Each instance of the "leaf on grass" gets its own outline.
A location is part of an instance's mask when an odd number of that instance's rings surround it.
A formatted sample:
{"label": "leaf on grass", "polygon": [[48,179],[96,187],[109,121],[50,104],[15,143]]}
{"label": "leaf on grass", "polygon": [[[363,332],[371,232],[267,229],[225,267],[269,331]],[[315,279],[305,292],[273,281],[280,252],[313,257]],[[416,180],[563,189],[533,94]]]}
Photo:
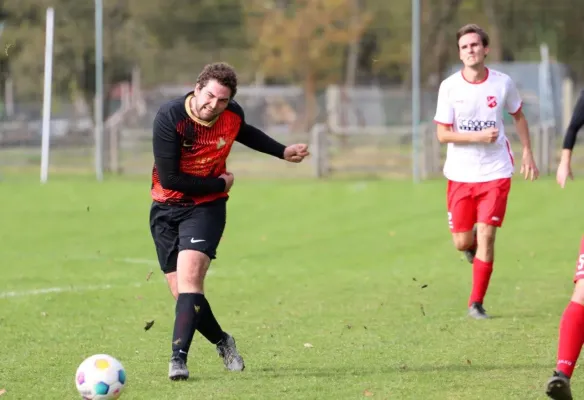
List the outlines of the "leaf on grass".
{"label": "leaf on grass", "polygon": [[472,365],[472,364],[471,360],[467,359],[466,361],[468,365]]}
{"label": "leaf on grass", "polygon": [[427,284],[423,284],[421,287],[421,289],[423,289],[429,286]]}
{"label": "leaf on grass", "polygon": [[307,348],[312,348],[313,346],[312,344],[308,343],[304,343],[304,347]]}
{"label": "leaf on grass", "polygon": [[365,390],[363,394],[364,396],[369,397],[373,396],[374,395],[373,392],[369,391],[370,390]]}
{"label": "leaf on grass", "polygon": [[147,280],[148,282],[151,277],[153,273],[153,271],[150,271],[147,276],[146,278],[146,282]]}
{"label": "leaf on grass", "polygon": [[404,364],[400,366],[400,369],[403,370],[407,370],[408,368],[409,367],[405,364]]}
{"label": "leaf on grass", "polygon": [[420,304],[420,309],[423,316],[426,316],[423,304]]}
{"label": "leaf on grass", "polygon": [[146,323],[144,329],[146,331],[147,331],[153,326],[155,321],[153,320],[151,321],[146,321]]}
{"label": "leaf on grass", "polygon": [[345,326],[347,329],[351,329],[352,327],[352,325],[348,324]]}

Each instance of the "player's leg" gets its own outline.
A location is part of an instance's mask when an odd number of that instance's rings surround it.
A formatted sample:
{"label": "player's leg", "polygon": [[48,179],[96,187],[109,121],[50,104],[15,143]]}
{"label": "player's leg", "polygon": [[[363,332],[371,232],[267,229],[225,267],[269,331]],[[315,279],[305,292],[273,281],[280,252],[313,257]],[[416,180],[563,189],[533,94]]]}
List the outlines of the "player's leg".
{"label": "player's leg", "polygon": [[[150,223],[151,233],[154,241],[159,262],[162,271],[165,275],[171,292],[175,298],[178,298],[177,272],[179,234],[178,228],[181,214],[184,210],[175,207],[153,203],[150,214]],[[186,366],[186,362],[179,358],[171,359],[169,366],[169,378],[173,380],[184,379],[188,378],[189,372]]]}
{"label": "player's leg", "polygon": [[492,275],[494,262],[496,233],[497,228],[501,227],[505,216],[507,205],[507,201],[511,185],[511,179],[500,179],[494,181],[482,183],[477,185],[475,196],[477,204],[477,246],[476,253],[473,263],[473,281],[471,293],[469,299],[469,316],[478,319],[483,319],[488,318],[483,306],[484,301]]}
{"label": "player's leg", "polygon": [[[169,272],[165,274],[165,277],[171,294],[175,300],[176,302],[178,299],[178,288],[177,277],[177,273],[178,272],[174,271],[173,272]],[[178,252],[177,250],[177,254],[178,256]]]}
{"label": "player's leg", "polygon": [[182,221],[179,227],[179,250],[177,276],[178,297],[177,304],[177,317],[173,339],[173,358],[178,357],[186,363],[189,350],[195,330],[199,330],[209,341],[217,346],[217,351],[222,358],[227,369],[237,371],[244,370],[244,361],[237,351],[233,337],[223,331],[212,312],[211,307],[205,295],[204,286],[204,281],[212,259],[216,258],[216,251],[224,230],[226,219],[226,201],[222,199],[211,203],[195,207],[190,215]]}
{"label": "player's leg", "polygon": [[473,229],[476,221],[476,206],[472,194],[472,184],[448,181],[447,190],[447,198],[448,220],[449,227],[452,235],[454,245],[457,250],[463,252],[470,262],[474,257],[474,253],[476,249],[476,231]]}
{"label": "player's leg", "polygon": [[551,399],[559,400],[572,399],[570,384],[570,380],[584,344],[584,237],[582,237],[580,247],[580,252],[578,257],[576,270],[574,278],[575,286],[572,296],[562,315],[559,328],[559,336],[556,369],[546,385],[546,392]]}

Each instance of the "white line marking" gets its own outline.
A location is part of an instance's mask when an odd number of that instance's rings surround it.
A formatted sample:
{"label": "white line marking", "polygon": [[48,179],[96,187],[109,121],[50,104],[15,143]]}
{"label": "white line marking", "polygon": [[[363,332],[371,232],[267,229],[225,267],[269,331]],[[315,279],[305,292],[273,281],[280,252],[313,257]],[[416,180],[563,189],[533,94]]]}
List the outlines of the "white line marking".
{"label": "white line marking", "polygon": [[121,262],[133,264],[138,264],[149,265],[158,266],[158,262],[154,260],[143,259],[129,258],[115,258],[111,261],[117,262]]}
{"label": "white line marking", "polygon": [[111,258],[106,256],[92,255],[87,256],[79,257],[68,257],[67,260],[82,261],[97,261],[125,263],[134,264],[140,264],[145,265],[158,266],[158,262],[156,260],[126,257],[122,258]]}
{"label": "white line marking", "polygon": [[106,290],[133,287],[140,287],[144,285],[141,282],[128,285],[104,285],[82,286],[75,287],[75,286],[54,287],[46,288],[15,291],[10,291],[0,292],[0,299],[20,297],[27,297],[47,294],[56,293],[81,293],[91,291]]}
{"label": "white line marking", "polygon": [[[134,287],[135,288],[144,286],[144,283],[131,283],[133,284],[121,285],[114,285],[110,284],[85,286],[69,286],[44,288],[12,291],[0,291],[0,299],[5,299],[21,297],[29,297],[49,294],[54,293],[82,293],[92,291],[119,289]],[[157,261],[145,259],[123,258],[108,259],[115,262],[120,262],[136,264],[154,265],[158,265]],[[107,258],[101,257],[84,257],[85,260],[97,260],[99,259],[108,260]],[[208,269],[206,276],[213,275],[216,274],[212,269]],[[166,279],[161,279],[160,282],[166,282]],[[150,281],[157,281],[154,279],[150,279]]]}

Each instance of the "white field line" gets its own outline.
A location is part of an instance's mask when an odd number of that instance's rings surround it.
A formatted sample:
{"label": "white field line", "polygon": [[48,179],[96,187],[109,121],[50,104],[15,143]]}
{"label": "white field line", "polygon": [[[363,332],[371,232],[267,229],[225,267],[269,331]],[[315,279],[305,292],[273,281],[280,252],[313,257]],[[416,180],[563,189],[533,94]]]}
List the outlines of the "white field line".
{"label": "white field line", "polygon": [[[73,285],[57,287],[39,288],[35,289],[8,291],[0,291],[0,299],[6,299],[20,297],[27,297],[43,295],[55,293],[81,293],[94,291],[129,288],[132,287],[141,287],[145,285],[145,282],[137,282],[124,285],[116,285],[108,284],[100,285],[78,286]],[[148,265],[158,267],[158,262],[154,260],[130,258],[110,258],[94,256],[87,256],[89,257],[69,258],[76,260],[98,260],[102,259],[106,261],[110,261],[122,263]],[[152,274],[161,274],[160,271],[154,270]],[[213,271],[209,270],[206,275],[211,275]],[[150,280],[159,280],[157,279],[151,278]]]}
{"label": "white field line", "polygon": [[54,287],[34,289],[15,291],[8,291],[0,292],[0,299],[3,299],[19,297],[28,297],[41,295],[55,293],[82,293],[91,291],[95,291],[134,287],[140,287],[144,285],[141,283],[134,283],[127,285],[108,285],[110,284],[102,285],[80,286],[72,286]]}

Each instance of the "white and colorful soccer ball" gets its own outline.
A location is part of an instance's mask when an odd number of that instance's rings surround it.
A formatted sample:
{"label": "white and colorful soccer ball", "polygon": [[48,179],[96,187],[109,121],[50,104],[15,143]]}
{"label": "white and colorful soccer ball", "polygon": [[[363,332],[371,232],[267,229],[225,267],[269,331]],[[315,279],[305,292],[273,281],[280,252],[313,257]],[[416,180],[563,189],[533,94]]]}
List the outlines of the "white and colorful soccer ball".
{"label": "white and colorful soccer ball", "polygon": [[126,383],[126,373],[124,368],[120,362],[115,358],[109,355],[103,354],[97,354],[89,357],[80,364],[76,372],[75,379],[76,386],[79,393],[84,400],[103,400],[118,399],[121,395]]}

